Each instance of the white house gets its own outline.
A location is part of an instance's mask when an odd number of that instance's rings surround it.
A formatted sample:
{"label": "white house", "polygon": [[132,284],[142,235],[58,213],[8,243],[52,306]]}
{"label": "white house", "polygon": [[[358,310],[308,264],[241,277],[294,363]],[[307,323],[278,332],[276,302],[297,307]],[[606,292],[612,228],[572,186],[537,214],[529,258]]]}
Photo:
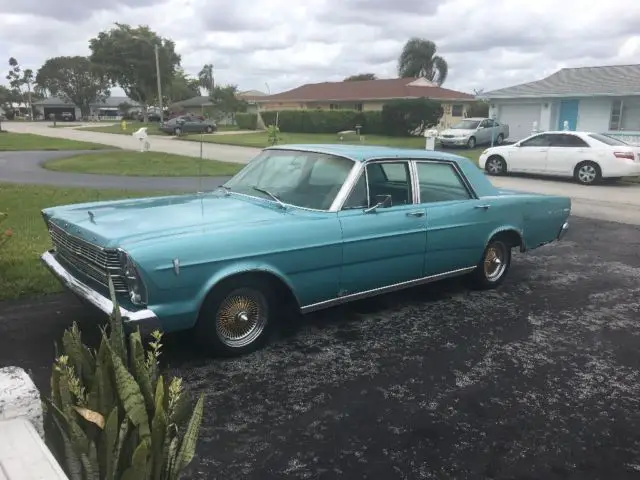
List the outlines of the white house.
{"label": "white house", "polygon": [[607,132],[624,140],[636,143],[640,138],[640,65],[618,65],[593,67],[565,68],[545,78],[540,80],[488,92],[482,95],[490,102],[490,115],[495,115],[496,120],[509,124],[510,134],[509,140],[517,141],[531,134],[534,129],[534,121],[538,130],[562,130],[567,122],[569,130],[593,131],[601,133]]}
{"label": "white house", "polygon": [[[56,97],[49,97],[33,103],[34,107],[39,108],[45,119],[49,119],[49,115],[54,114],[58,120],[62,119],[61,115],[65,112],[71,113],[74,120],[82,118],[80,108],[64,99]],[[118,96],[109,96],[103,100],[90,105],[90,116],[119,117],[118,106],[123,103],[127,103],[135,107],[139,107],[139,103],[126,97]]]}

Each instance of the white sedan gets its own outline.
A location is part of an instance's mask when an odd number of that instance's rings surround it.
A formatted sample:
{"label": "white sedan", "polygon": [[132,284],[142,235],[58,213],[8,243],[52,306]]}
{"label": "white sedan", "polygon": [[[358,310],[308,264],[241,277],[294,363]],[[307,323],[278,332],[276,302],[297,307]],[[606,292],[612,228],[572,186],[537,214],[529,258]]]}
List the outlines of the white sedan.
{"label": "white sedan", "polygon": [[482,152],[478,165],[492,175],[500,175],[509,172],[539,174],[555,176],[572,177],[578,182],[586,185],[595,184],[604,178],[613,179],[640,175],[640,149],[605,134],[586,132],[562,131],[551,131],[532,135],[514,144],[489,148]]}

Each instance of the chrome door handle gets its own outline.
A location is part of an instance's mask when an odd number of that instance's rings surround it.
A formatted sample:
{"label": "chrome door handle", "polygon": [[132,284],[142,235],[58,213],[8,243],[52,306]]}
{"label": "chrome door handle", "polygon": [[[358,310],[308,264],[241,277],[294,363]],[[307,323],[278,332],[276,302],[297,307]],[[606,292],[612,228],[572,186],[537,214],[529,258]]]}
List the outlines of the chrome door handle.
{"label": "chrome door handle", "polygon": [[412,217],[421,217],[425,215],[425,213],[421,211],[413,211],[415,212],[410,212],[406,213],[407,216]]}
{"label": "chrome door handle", "polygon": [[476,205],[473,207],[477,209],[481,209],[488,210],[490,207],[490,205],[484,204],[486,205]]}

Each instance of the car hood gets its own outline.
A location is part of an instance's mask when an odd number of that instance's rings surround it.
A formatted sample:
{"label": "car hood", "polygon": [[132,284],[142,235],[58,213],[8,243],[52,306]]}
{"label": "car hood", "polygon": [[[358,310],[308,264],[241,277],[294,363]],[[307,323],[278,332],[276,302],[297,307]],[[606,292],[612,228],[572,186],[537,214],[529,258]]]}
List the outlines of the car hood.
{"label": "car hood", "polygon": [[108,248],[123,247],[144,241],[153,240],[170,235],[188,235],[198,231],[219,230],[284,219],[288,217],[287,213],[296,211],[296,208],[282,209],[276,204],[262,199],[247,197],[227,196],[211,193],[90,203],[48,208],[43,211],[43,217],[71,234],[84,239],[89,242]]}
{"label": "car hood", "polygon": [[467,129],[447,129],[443,131],[442,130],[441,135],[467,136],[475,132],[475,130]]}

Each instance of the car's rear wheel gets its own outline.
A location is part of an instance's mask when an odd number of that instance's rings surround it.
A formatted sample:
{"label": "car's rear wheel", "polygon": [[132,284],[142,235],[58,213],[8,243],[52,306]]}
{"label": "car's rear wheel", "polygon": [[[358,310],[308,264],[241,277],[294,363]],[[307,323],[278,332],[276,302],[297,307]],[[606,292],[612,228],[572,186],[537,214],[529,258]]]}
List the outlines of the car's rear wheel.
{"label": "car's rear wheel", "polygon": [[475,137],[470,137],[467,143],[467,146],[470,150],[471,149],[475,148],[476,144],[476,140]]}
{"label": "car's rear wheel", "polygon": [[213,133],[213,128],[211,126],[207,126],[206,129],[206,133]]}
{"label": "car's rear wheel", "polygon": [[181,128],[177,127],[174,130],[174,135],[179,136],[183,133],[182,132]]}
{"label": "car's rear wheel", "polygon": [[511,264],[511,248],[506,240],[500,237],[496,237],[490,241],[486,247],[481,260],[471,275],[472,287],[479,289],[490,289],[498,287],[505,279]]}
{"label": "car's rear wheel", "polygon": [[503,175],[507,170],[507,166],[505,160],[501,157],[497,155],[493,155],[487,159],[485,165],[485,169],[489,174],[494,175]]}
{"label": "car's rear wheel", "polygon": [[495,140],[495,143],[498,145],[502,145],[503,141],[504,143],[504,138],[503,134],[499,134]]}
{"label": "car's rear wheel", "polygon": [[579,183],[585,185],[591,185],[599,182],[602,177],[602,173],[599,165],[594,162],[589,161],[585,161],[577,165],[574,171],[574,179]]}
{"label": "car's rear wheel", "polygon": [[245,354],[260,348],[267,342],[275,307],[273,291],[269,283],[260,278],[248,276],[229,280],[218,286],[208,295],[202,307],[195,329],[196,341],[208,352],[224,356],[235,356]]}

